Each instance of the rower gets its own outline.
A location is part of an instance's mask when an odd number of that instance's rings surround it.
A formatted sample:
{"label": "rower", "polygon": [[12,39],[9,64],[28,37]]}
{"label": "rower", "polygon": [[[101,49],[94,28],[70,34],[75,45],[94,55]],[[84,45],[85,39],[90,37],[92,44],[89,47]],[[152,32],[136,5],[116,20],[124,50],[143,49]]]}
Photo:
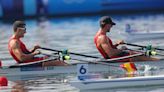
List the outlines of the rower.
{"label": "rower", "polygon": [[[118,47],[120,44],[124,44],[124,41],[122,40],[119,41],[115,44],[113,44],[112,40],[106,35],[108,31],[109,33],[111,29],[114,25],[116,25],[109,16],[103,16],[100,20],[100,28],[99,30],[96,34],[94,38],[94,42],[98,50],[102,56],[106,59],[116,58],[130,55],[138,53],[139,52],[131,51],[124,51],[127,50],[127,47],[123,46],[122,45],[121,49],[118,49]],[[152,57],[141,55],[143,56],[139,56],[135,57],[129,59],[119,60],[120,62],[124,62],[131,61],[129,62],[138,61],[156,61],[160,59],[154,58],[150,58]]]}
{"label": "rower", "polygon": [[[13,29],[14,33],[11,37],[8,43],[8,48],[11,55],[15,60],[17,64],[24,63],[35,62],[49,58],[47,57],[49,56],[37,57],[35,56],[41,53],[40,52],[36,50],[40,48],[40,46],[39,45],[35,45],[33,49],[32,50],[28,50],[25,45],[21,40],[21,38],[23,38],[26,32],[26,27],[25,27],[26,25],[24,21],[15,21],[13,25]],[[64,65],[68,65],[64,62],[59,60],[51,60],[53,61],[44,62],[38,65],[39,66],[49,66]]]}

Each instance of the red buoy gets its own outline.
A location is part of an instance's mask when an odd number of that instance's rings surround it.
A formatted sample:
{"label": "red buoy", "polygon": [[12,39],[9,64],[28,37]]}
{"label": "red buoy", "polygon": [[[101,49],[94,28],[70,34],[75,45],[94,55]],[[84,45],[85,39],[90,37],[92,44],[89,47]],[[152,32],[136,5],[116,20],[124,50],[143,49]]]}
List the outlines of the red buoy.
{"label": "red buoy", "polygon": [[6,77],[2,76],[0,76],[0,86],[8,86],[8,81]]}

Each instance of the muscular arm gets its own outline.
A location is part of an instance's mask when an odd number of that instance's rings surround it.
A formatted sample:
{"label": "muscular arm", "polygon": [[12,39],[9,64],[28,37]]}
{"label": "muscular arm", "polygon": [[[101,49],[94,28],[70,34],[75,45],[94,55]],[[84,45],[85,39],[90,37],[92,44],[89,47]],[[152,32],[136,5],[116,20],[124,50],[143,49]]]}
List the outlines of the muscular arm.
{"label": "muscular arm", "polygon": [[32,53],[36,51],[34,50],[36,50],[41,47],[38,45],[36,45],[33,47],[34,48],[29,51]]}
{"label": "muscular arm", "polygon": [[118,40],[114,45],[115,47],[119,46],[119,45],[124,43],[124,41],[122,40]]}
{"label": "muscular arm", "polygon": [[33,59],[33,57],[38,53],[34,53],[28,54],[23,53],[21,49],[18,41],[17,40],[13,40],[10,44],[11,47],[14,55],[21,61],[29,60]]}
{"label": "muscular arm", "polygon": [[100,44],[104,50],[108,55],[109,57],[114,56],[122,52],[121,50],[113,48],[112,47],[108,41],[107,36],[103,35],[102,37],[101,35],[99,39],[100,43]]}

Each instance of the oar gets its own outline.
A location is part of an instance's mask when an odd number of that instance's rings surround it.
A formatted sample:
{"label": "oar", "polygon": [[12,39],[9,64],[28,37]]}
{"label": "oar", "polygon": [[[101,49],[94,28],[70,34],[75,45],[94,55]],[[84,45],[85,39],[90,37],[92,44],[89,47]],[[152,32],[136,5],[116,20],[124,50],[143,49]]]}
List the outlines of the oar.
{"label": "oar", "polygon": [[[143,48],[147,48],[147,46],[137,45],[137,44],[125,43],[124,41],[124,44],[132,46],[140,47]],[[153,49],[164,51],[164,49],[153,47]]]}
{"label": "oar", "polygon": [[[101,58],[99,57],[88,55],[81,54],[79,53],[69,52],[69,54],[81,56],[93,58]],[[62,50],[51,49],[49,48],[41,47],[40,49],[52,51],[58,52],[62,52]]]}
{"label": "oar", "polygon": [[[108,59],[104,59],[99,57],[87,55],[77,53],[69,52],[70,54],[82,56],[87,57],[96,58],[97,60],[95,61],[99,62],[99,61],[113,63],[117,63],[115,61],[123,60],[124,59],[131,58],[144,55],[146,53],[139,53],[127,56],[120,57],[118,58]],[[52,51],[58,52],[62,52],[62,50],[58,50],[47,48],[41,47],[41,49]]]}
{"label": "oar", "polygon": [[[144,55],[146,53],[139,53],[131,55],[127,56],[124,56],[116,58],[108,59],[99,59],[95,61],[97,62],[105,62],[114,63],[118,63],[115,61],[117,61],[121,60],[135,57]],[[127,62],[128,62],[128,61],[127,60]]]}
{"label": "oar", "polygon": [[42,55],[49,56],[50,57],[51,56],[58,57],[60,56],[56,53],[48,54],[40,51],[41,56]]}
{"label": "oar", "polygon": [[99,64],[111,66],[116,67],[121,67],[116,65],[112,65],[109,63],[103,62],[99,62],[92,60],[85,60],[73,58],[70,59],[72,60],[76,60],[88,63]]}
{"label": "oar", "polygon": [[[76,60],[89,63],[99,64],[106,65],[119,68],[123,68],[126,72],[131,73],[136,71],[137,70],[134,63],[130,62],[124,63],[126,64],[116,65],[111,65],[109,62],[116,61],[120,60],[134,57],[139,56],[144,54],[142,53],[138,53],[140,54],[129,55],[131,56],[126,56],[118,58],[112,59],[107,59],[107,60],[97,57],[93,57],[99,60],[90,61],[92,60],[85,60],[79,59],[71,58],[71,60]],[[63,51],[57,50],[46,48],[41,48],[41,49],[53,51],[57,52],[61,52]],[[88,56],[91,57],[93,56],[85,55],[76,53],[68,52],[71,54],[83,56],[88,57]],[[108,64],[107,62],[103,62],[103,61],[108,61]]]}
{"label": "oar", "polygon": [[18,67],[31,65],[36,64],[42,63],[43,62],[47,62],[52,60],[56,60],[58,58],[54,57],[49,57],[49,58],[39,61],[35,62],[23,63],[9,66],[4,66],[0,67],[1,68],[14,68]]}

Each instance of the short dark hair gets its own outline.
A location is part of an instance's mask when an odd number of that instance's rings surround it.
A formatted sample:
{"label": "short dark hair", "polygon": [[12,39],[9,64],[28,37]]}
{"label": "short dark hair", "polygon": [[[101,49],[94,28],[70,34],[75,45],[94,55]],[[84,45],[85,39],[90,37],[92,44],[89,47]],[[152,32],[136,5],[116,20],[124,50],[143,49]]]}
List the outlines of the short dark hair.
{"label": "short dark hair", "polygon": [[102,28],[107,24],[117,25],[116,24],[116,22],[115,24],[109,16],[103,16],[102,18],[101,16],[99,23],[100,21],[100,27]]}
{"label": "short dark hair", "polygon": [[24,21],[18,21],[20,20],[16,21],[13,23],[13,27],[14,33],[18,27],[25,28],[25,24],[26,25]]}

